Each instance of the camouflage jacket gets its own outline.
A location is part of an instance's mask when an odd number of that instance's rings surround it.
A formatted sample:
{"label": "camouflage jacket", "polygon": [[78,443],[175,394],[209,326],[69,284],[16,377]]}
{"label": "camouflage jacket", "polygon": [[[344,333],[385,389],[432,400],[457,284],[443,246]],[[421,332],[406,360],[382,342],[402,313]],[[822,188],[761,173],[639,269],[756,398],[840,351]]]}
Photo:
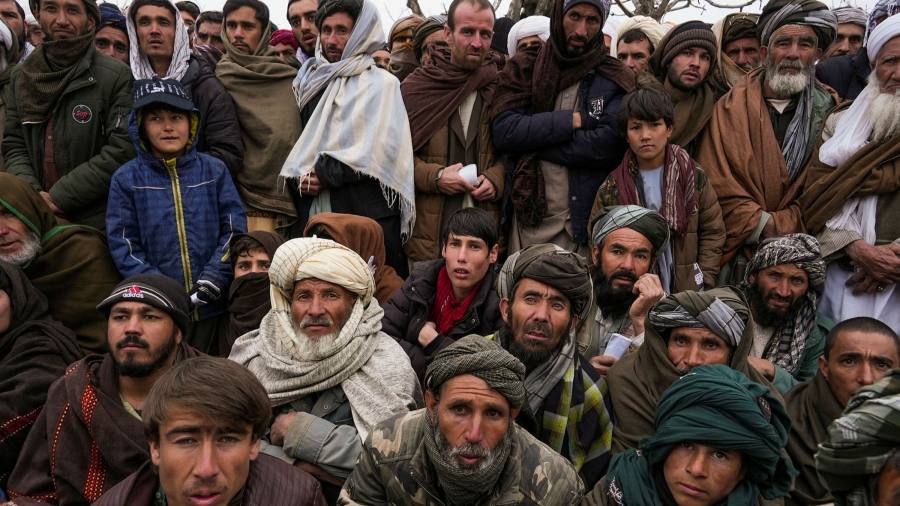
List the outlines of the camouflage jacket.
{"label": "camouflage jacket", "polygon": [[[372,430],[357,465],[342,489],[338,505],[420,505],[434,506],[447,504],[433,467],[430,463],[422,440],[429,430],[425,415],[425,409],[390,418]],[[584,485],[571,463],[517,425],[513,425],[512,447],[506,466],[489,500],[480,504],[502,505],[511,504],[524,505],[559,506],[579,504],[584,493]]]}

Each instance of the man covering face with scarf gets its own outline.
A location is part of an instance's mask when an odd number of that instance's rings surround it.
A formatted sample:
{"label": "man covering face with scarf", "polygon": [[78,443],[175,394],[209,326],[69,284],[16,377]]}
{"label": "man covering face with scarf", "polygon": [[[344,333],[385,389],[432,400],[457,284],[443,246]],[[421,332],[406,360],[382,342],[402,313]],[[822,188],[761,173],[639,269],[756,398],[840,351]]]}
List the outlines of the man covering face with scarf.
{"label": "man covering face with scarf", "polygon": [[756,25],[760,15],[740,12],[730,14],[715,24],[712,28],[717,40],[718,63],[713,71],[712,77],[717,87],[725,94],[731,87],[760,65],[761,61],[760,50],[760,44],[756,31]]}
{"label": "man covering face with scarf", "polygon": [[[519,504],[525,501],[537,504],[567,505],[578,504],[584,491],[584,486],[571,464],[517,425],[514,420],[526,399],[524,383],[525,368],[521,362],[491,341],[481,336],[469,335],[438,352],[427,369],[425,383],[427,408],[395,417],[379,425],[373,430],[357,465],[344,487],[338,504],[371,504],[386,503],[402,505],[422,504],[432,497],[447,505],[491,504]],[[468,416],[458,416],[459,406],[464,406]]]}
{"label": "man covering face with scarf", "polygon": [[415,56],[413,48],[414,33],[417,28],[425,22],[425,19],[417,15],[411,15],[397,20],[391,28],[388,40],[388,49],[390,52],[390,72],[396,76],[401,82],[419,66],[418,60]]}

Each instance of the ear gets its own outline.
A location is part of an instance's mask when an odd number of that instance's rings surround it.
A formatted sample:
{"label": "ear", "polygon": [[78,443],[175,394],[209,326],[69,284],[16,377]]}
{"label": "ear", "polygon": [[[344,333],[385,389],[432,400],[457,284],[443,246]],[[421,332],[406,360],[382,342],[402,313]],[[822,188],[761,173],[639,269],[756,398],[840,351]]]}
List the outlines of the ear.
{"label": "ear", "polygon": [[510,415],[513,420],[515,420],[518,416],[521,410],[521,408],[514,408],[510,410]]}
{"label": "ear", "polygon": [[261,450],[261,438],[257,438],[252,444],[250,451],[249,458],[250,456],[250,461],[255,461],[257,458]]}
{"label": "ear", "polygon": [[668,125],[666,130],[667,132],[667,139],[671,138],[671,136],[673,132],[673,125]]}
{"label": "ear", "polygon": [[601,251],[600,246],[596,245],[594,245],[591,249],[591,255],[592,263],[595,265],[599,264],[599,262]]}
{"label": "ear", "polygon": [[509,324],[509,318],[508,313],[510,305],[509,299],[503,298],[500,302],[500,310],[501,316],[505,324]]}
{"label": "ear", "polygon": [[437,404],[438,400],[430,390],[426,390],[424,393],[425,404],[428,409],[433,409]]}
{"label": "ear", "polygon": [[574,332],[578,325],[580,321],[580,317],[576,315],[572,315],[570,319],[569,333]]}
{"label": "ear", "polygon": [[151,460],[155,466],[159,466],[161,460],[160,458],[159,443],[157,442],[149,441],[149,445]]}
{"label": "ear", "polygon": [[768,54],[768,47],[761,44],[760,49],[760,53],[761,59],[764,63],[767,58]]}
{"label": "ear", "polygon": [[444,38],[448,41],[450,40],[450,36],[452,33],[449,26],[445,24],[443,28],[444,36]]}
{"label": "ear", "polygon": [[828,367],[827,360],[823,354],[818,357],[818,369],[825,379],[828,380]]}
{"label": "ear", "polygon": [[752,285],[756,282],[756,274],[754,273],[755,274],[750,274],[748,277],[748,282],[751,286]]}
{"label": "ear", "polygon": [[492,264],[496,263],[499,255],[499,244],[495,244],[490,250],[489,259],[490,264]]}
{"label": "ear", "polygon": [[817,49],[816,52],[816,60],[820,60],[823,54],[823,53],[822,49]]}
{"label": "ear", "polygon": [[177,329],[177,333],[175,339],[177,344],[181,344],[184,338],[183,334],[181,330],[182,329]]}

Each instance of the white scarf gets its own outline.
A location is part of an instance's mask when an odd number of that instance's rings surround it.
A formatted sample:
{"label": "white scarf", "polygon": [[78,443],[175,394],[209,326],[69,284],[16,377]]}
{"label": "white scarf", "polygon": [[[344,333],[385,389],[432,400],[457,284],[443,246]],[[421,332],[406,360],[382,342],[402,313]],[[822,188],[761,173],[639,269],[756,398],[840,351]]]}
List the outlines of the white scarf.
{"label": "white scarf", "polygon": [[175,13],[175,37],[172,58],[167,73],[161,77],[155,72],[147,57],[140,49],[139,41],[133,19],[136,14],[130,7],[126,19],[126,24],[129,40],[130,50],[129,48],[130,58],[129,63],[135,80],[159,78],[160,79],[172,79],[181,81],[188,69],[191,52],[187,29],[173,1],[168,0]]}

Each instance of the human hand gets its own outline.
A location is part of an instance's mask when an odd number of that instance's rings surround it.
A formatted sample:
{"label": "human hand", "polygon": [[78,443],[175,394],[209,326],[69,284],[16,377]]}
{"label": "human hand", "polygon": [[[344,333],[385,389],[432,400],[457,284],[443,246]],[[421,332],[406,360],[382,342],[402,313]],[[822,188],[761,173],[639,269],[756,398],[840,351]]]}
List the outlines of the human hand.
{"label": "human hand", "polygon": [[190,295],[191,302],[198,306],[200,306],[214,303],[221,297],[221,289],[212,282],[207,280],[201,279],[196,284]]}
{"label": "human hand", "polygon": [[496,189],[492,182],[483,175],[478,178],[478,183],[474,191],[471,192],[471,197],[480,202],[493,200],[497,194]]}
{"label": "human hand", "polygon": [[752,356],[748,356],[748,362],[758,372],[769,380],[774,380],[775,374],[775,366],[771,361],[758,357]]}
{"label": "human hand", "polygon": [[283,413],[277,416],[270,429],[270,442],[274,445],[282,446],[283,445],[286,434],[297,416],[297,412],[286,412],[288,413]]}
{"label": "human hand", "polygon": [[311,172],[298,180],[298,188],[302,196],[318,196],[322,189],[321,184],[315,172]]}
{"label": "human hand", "polygon": [[632,292],[639,296],[632,304],[629,309],[629,318],[633,325],[634,335],[638,335],[644,332],[646,318],[653,305],[663,298],[666,294],[662,287],[660,279],[656,274],[646,273],[635,281]]}
{"label": "human hand", "polygon": [[462,177],[459,172],[464,165],[460,163],[456,163],[442,169],[441,177],[437,181],[437,185],[440,192],[451,195],[466,192],[472,192],[476,189]]}
{"label": "human hand", "polygon": [[573,111],[573,129],[577,130],[582,128],[582,117],[579,111]]}
{"label": "human hand", "polygon": [[590,359],[591,364],[598,374],[605,377],[610,367],[612,367],[618,360],[618,358],[612,356],[604,355],[598,355]]}
{"label": "human hand", "polygon": [[420,331],[418,337],[418,341],[420,345],[424,348],[431,344],[436,338],[439,334],[436,328],[436,324],[430,321],[425,323],[423,327]]}
{"label": "human hand", "polygon": [[[863,270],[868,277],[881,284],[881,286],[900,282],[900,245],[891,243],[886,245],[874,246],[867,243],[863,240],[857,240],[846,247],[846,252],[856,266]],[[857,282],[862,278],[858,278],[853,284]]]}
{"label": "human hand", "polygon": [[58,216],[63,216],[63,212],[57,205],[48,192],[42,191],[41,190],[40,195],[44,201],[50,208],[52,212]]}

